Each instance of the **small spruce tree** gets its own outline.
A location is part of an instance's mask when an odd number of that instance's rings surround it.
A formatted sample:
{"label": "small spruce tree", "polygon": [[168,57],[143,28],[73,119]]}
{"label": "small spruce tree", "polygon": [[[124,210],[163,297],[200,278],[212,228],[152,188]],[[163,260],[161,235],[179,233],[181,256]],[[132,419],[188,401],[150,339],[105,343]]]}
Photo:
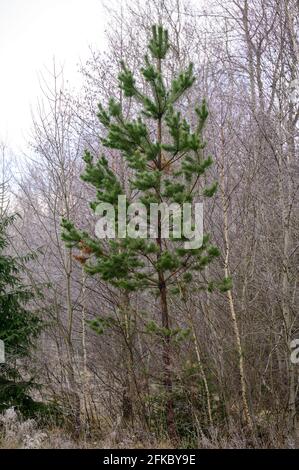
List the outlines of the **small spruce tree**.
{"label": "small spruce tree", "polygon": [[[98,119],[106,131],[101,141],[104,147],[118,150],[130,169],[128,174],[133,195],[128,203],[141,202],[149,210],[151,203],[179,204],[192,203],[201,196],[212,197],[217,190],[217,183],[200,191],[199,179],[212,164],[212,157],[205,157],[202,132],[208,116],[206,101],[194,109],[197,122],[193,128],[176,107],[183,96],[192,86],[195,80],[192,63],[185,71],[180,72],[167,88],[162,66],[170,47],[168,33],[162,26],[154,26],[141,74],[149,93],[143,93],[137,85],[132,71],[122,62],[119,77],[119,86],[127,99],[136,101],[141,111],[136,119],[128,120],[123,113],[121,103],[112,97],[107,107],[99,105]],[[177,292],[192,281],[199,283],[199,274],[219,253],[218,248],[210,244],[208,236],[204,236],[200,248],[185,248],[185,238],[175,238],[173,231],[168,241],[162,237],[162,214],[159,210],[156,238],[116,238],[107,242],[78,229],[70,220],[62,220],[63,238],[68,247],[87,248],[91,256],[85,266],[87,273],[100,275],[102,279],[123,290],[129,292],[146,289],[150,292],[155,291],[160,300],[161,323],[150,322],[149,329],[158,333],[162,343],[163,380],[166,399],[165,412],[168,433],[171,439],[176,440],[177,436],[173,398],[172,355],[172,338],[177,332],[170,323],[169,294]],[[93,212],[100,203],[109,203],[114,206],[117,222],[118,208],[118,197],[126,193],[117,174],[113,172],[104,154],[96,162],[90,152],[86,151],[84,157],[86,167],[82,179],[96,188],[96,198],[91,204]]]}
{"label": "small spruce tree", "polygon": [[30,391],[35,385],[32,378],[23,378],[19,361],[20,359],[28,358],[35,339],[40,331],[42,324],[38,316],[25,306],[34,297],[34,293],[31,288],[23,284],[21,277],[23,268],[22,264],[32,256],[21,258],[10,256],[6,251],[9,244],[7,232],[9,225],[13,222],[14,216],[2,215],[0,222],[0,339],[3,341],[5,349],[5,362],[0,364],[0,412],[12,406],[13,406],[26,416],[31,415],[35,410],[35,403],[30,396]]}

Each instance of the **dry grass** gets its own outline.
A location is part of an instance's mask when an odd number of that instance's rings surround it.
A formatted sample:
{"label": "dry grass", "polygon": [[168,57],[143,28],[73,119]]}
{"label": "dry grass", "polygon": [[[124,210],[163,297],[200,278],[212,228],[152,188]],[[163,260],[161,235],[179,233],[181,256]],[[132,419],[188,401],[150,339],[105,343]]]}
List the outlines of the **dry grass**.
{"label": "dry grass", "polygon": [[[39,429],[35,420],[23,420],[17,412],[12,408],[5,411],[0,417],[0,448],[5,449],[72,449],[77,448],[86,449],[90,448],[109,449],[132,449],[137,448],[160,449],[168,449],[173,447],[171,443],[167,440],[162,440],[158,441],[152,436],[139,436],[135,433],[123,430],[116,435],[112,432],[107,433],[106,439],[98,439],[86,438],[74,439],[65,429],[54,427],[47,429]],[[200,449],[220,449],[263,448],[294,448],[294,443],[292,439],[278,437],[270,428],[267,435],[264,439],[259,439],[246,437],[241,431],[231,430],[229,435],[226,435],[217,429],[211,429],[208,437],[203,435],[198,441],[196,447]],[[182,444],[182,448],[186,447]]]}

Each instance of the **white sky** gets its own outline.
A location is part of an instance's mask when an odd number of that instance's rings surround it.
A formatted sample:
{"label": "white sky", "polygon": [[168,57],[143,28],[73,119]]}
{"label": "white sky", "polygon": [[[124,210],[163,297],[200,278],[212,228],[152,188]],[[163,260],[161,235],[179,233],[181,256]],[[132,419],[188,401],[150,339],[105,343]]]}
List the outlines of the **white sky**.
{"label": "white sky", "polygon": [[51,70],[54,56],[57,64],[64,64],[65,77],[73,85],[78,86],[80,82],[80,77],[77,71],[80,60],[84,62],[89,56],[89,44],[103,49],[105,41],[105,13],[100,0],[0,0],[0,138],[15,150],[21,150],[26,142],[31,122],[31,106],[34,110],[39,93],[39,80],[40,72],[45,72],[46,67]]}

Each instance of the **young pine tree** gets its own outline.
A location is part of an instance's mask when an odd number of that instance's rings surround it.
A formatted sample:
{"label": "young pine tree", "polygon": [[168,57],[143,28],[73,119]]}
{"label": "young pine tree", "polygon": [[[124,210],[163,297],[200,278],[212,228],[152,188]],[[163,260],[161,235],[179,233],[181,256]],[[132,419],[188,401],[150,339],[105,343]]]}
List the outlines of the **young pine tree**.
{"label": "young pine tree", "polygon": [[[128,176],[132,191],[129,203],[141,203],[149,210],[151,204],[176,204],[182,207],[184,203],[193,203],[203,196],[212,197],[217,189],[216,183],[200,192],[199,180],[212,164],[212,158],[204,156],[205,143],[202,138],[202,133],[208,114],[205,102],[194,110],[197,122],[193,129],[177,108],[185,92],[191,88],[195,80],[192,64],[184,71],[180,72],[167,88],[162,66],[170,47],[167,31],[161,26],[154,26],[141,74],[149,93],[143,93],[137,85],[132,71],[123,63],[119,79],[119,85],[125,97],[136,102],[140,111],[137,118],[129,121],[123,113],[121,104],[112,97],[107,107],[99,105],[98,119],[106,131],[101,140],[103,147],[117,150],[128,165]],[[159,299],[161,324],[151,323],[149,327],[159,333],[162,343],[163,382],[166,399],[165,412],[168,433],[171,439],[177,440],[175,409],[173,401],[172,350],[173,326],[170,321],[169,296],[193,280],[197,285],[200,273],[219,253],[218,249],[210,244],[208,236],[204,236],[201,247],[186,247],[184,238],[171,231],[169,239],[164,239],[162,231],[163,211],[159,209],[155,238],[144,238],[144,233],[137,238],[123,234],[119,236],[117,222],[116,227],[117,238],[103,241],[77,229],[71,221],[62,220],[63,238],[69,247],[87,248],[91,256],[84,266],[88,273],[101,275],[102,279],[122,290],[131,292],[142,289],[157,295]],[[88,150],[84,157],[86,168],[82,178],[96,189],[96,196],[90,207],[94,212],[100,203],[108,203],[114,206],[116,221],[119,212],[118,197],[126,194],[118,176],[111,169],[107,159],[103,154],[96,162]],[[131,206],[131,215],[128,219],[138,232],[143,222],[134,216],[141,206]]]}
{"label": "young pine tree", "polygon": [[14,218],[2,214],[0,221],[0,340],[3,341],[5,349],[5,362],[0,364],[0,412],[12,406],[16,407],[22,414],[29,416],[34,410],[35,404],[29,394],[30,390],[34,387],[33,379],[24,379],[18,361],[29,356],[33,343],[41,328],[41,320],[25,306],[33,298],[34,294],[31,289],[24,285],[21,279],[22,267],[21,259],[6,254],[8,243],[7,229],[12,222]]}

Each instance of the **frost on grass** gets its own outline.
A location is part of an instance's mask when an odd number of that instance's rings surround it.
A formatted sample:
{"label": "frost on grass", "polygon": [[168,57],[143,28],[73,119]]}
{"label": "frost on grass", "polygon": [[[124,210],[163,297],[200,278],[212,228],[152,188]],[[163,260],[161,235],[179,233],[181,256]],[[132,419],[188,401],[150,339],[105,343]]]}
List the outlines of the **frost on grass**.
{"label": "frost on grass", "polygon": [[40,448],[47,437],[47,434],[37,428],[37,424],[34,419],[22,420],[17,411],[13,408],[8,408],[0,417],[0,428],[1,448],[24,448],[28,449],[33,448]]}

